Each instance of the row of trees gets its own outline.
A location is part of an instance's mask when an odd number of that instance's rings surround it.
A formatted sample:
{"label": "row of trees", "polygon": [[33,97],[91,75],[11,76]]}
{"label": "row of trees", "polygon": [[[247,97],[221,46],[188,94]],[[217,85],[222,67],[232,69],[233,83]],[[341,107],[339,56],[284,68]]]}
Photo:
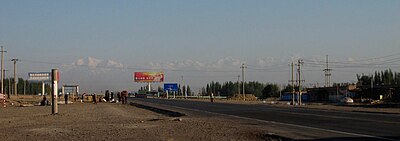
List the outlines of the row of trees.
{"label": "row of trees", "polygon": [[[201,93],[201,95],[209,95],[212,93],[215,95],[231,97],[231,96],[242,93],[242,85],[243,83],[229,81],[222,84],[221,83],[212,81],[212,82],[207,84],[206,86],[202,88]],[[275,97],[279,97],[280,91],[279,93],[280,87],[276,84],[265,83],[261,83],[256,81],[252,81],[250,82],[246,82],[245,85],[245,93],[248,94],[253,94],[257,97],[262,98]]]}
{"label": "row of trees", "polygon": [[[17,85],[17,93],[20,94],[32,94],[37,95],[37,94],[42,92],[42,83],[40,82],[36,82],[25,80],[22,78],[18,78]],[[14,94],[14,78],[4,79],[4,93],[7,94]],[[45,84],[45,90],[46,92],[50,92],[51,90],[51,88],[49,84]]]}
{"label": "row of trees", "polygon": [[363,85],[371,85],[371,81],[375,86],[400,86],[400,73],[394,72],[390,69],[382,71],[375,71],[374,75],[367,75],[363,74],[361,75],[357,74],[357,76],[358,82],[362,84]]}
{"label": "row of trees", "polygon": [[[204,96],[208,96],[212,93],[216,96],[224,96],[231,97],[235,95],[236,94],[241,94],[242,92],[242,83],[235,82],[229,81],[223,83],[211,81],[213,82],[206,84],[207,85],[200,90],[200,95]],[[251,81],[253,82],[246,82],[245,85],[245,93],[248,94],[253,94],[257,97],[262,98],[275,97],[279,97],[280,93],[280,89],[278,85],[276,84],[266,83],[262,83],[255,81]],[[188,95],[195,95],[194,93],[191,89],[189,85],[185,85],[183,86],[179,86],[177,95],[184,96],[186,91],[187,96]],[[160,92],[164,92],[163,87],[159,86],[157,91]],[[285,86],[288,88],[284,88],[291,91],[291,87],[289,86]],[[146,88],[142,87],[141,86],[141,90],[144,90]]]}
{"label": "row of trees", "polygon": [[358,83],[362,91],[362,96],[365,97],[373,99],[378,99],[382,98],[382,95],[384,99],[389,100],[400,101],[400,96],[398,95],[397,95],[399,90],[400,84],[400,73],[394,72],[393,72],[389,69],[387,70],[381,71],[377,71],[372,75],[367,75],[363,74],[361,75],[357,75]]}
{"label": "row of trees", "polygon": [[[372,75],[357,75],[358,82],[365,86],[371,86],[371,81],[374,86],[391,86],[400,87],[400,73],[394,72],[390,69],[382,71],[377,71]],[[212,82],[203,87],[201,91],[201,95],[209,95],[213,92],[215,96],[216,95],[231,97],[235,94],[242,94],[242,82],[233,82],[231,81],[222,83],[212,81]],[[281,89],[277,84],[266,83],[262,83],[255,81],[245,82],[245,94],[253,94],[257,97],[262,98],[274,97],[278,97]],[[293,87],[294,86],[288,85],[281,90],[284,92],[291,92]],[[294,87],[294,91],[298,91],[298,87]]]}

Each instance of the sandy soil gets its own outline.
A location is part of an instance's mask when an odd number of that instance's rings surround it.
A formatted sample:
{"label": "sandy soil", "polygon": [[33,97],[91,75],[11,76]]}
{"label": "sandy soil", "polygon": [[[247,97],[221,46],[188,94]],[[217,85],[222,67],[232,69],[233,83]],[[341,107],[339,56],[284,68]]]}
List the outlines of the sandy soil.
{"label": "sandy soil", "polygon": [[[155,140],[166,141],[207,140],[229,141],[246,140],[290,140],[288,138],[297,139],[314,139],[326,133],[314,131],[309,134],[302,133],[290,128],[278,127],[274,124],[245,120],[217,115],[192,112],[185,112],[186,116],[177,117],[173,117],[144,109],[131,105],[125,105],[118,103],[103,103],[93,104],[89,102],[68,104],[68,105],[63,104],[59,105],[59,111],[57,115],[51,115],[51,106],[32,106],[39,102],[41,97],[28,97],[13,98],[8,104],[15,103],[12,105],[8,105],[6,108],[0,107],[0,140]],[[400,113],[398,108],[365,108],[328,105],[312,104],[303,107],[333,110],[367,111],[377,112]],[[218,100],[216,102],[238,103],[245,104],[265,104],[282,107],[297,108],[283,103],[274,104],[257,101],[249,102]],[[183,112],[174,108],[172,111]],[[20,108],[21,104],[29,106]],[[284,136],[289,138],[279,137]]]}
{"label": "sandy soil", "polygon": [[231,141],[240,140],[261,140],[274,139],[266,136],[269,132],[267,129],[248,124],[243,124],[231,119],[224,119],[219,117],[207,116],[195,116],[189,115],[181,117],[172,117],[160,114],[130,105],[123,105],[119,103],[100,103],[96,104],[88,103],[74,103],[66,105],[59,105],[59,113],[56,115],[51,115],[51,106],[42,106],[22,107],[10,106],[6,108],[0,108],[0,132],[0,140],[166,140],[170,141],[181,140],[227,140]]}

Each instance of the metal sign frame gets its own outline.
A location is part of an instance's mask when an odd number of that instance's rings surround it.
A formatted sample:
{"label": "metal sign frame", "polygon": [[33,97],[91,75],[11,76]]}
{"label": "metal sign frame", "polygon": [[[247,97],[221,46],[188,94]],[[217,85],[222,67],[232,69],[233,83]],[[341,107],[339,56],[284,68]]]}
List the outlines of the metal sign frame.
{"label": "metal sign frame", "polygon": [[32,81],[50,81],[51,77],[51,73],[49,72],[29,72],[28,75],[29,79],[27,80]]}
{"label": "metal sign frame", "polygon": [[175,92],[173,91],[178,91],[179,89],[178,83],[164,83],[164,91]]}

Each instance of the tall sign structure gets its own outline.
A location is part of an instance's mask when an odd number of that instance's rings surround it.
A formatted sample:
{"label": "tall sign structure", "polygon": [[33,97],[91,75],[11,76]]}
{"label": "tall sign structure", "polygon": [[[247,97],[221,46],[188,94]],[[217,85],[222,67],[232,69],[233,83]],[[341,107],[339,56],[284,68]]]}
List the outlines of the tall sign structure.
{"label": "tall sign structure", "polygon": [[148,89],[149,87],[148,91],[151,91],[151,83],[158,82],[164,82],[164,72],[160,71],[162,72],[134,72],[133,77],[134,81],[137,82],[141,82],[148,83]]}
{"label": "tall sign structure", "polygon": [[164,72],[134,72],[134,81],[137,82],[163,82],[164,80]]}
{"label": "tall sign structure", "polygon": [[51,73],[49,72],[30,72],[29,74],[28,72],[29,80],[31,81],[35,81],[42,82],[42,95],[46,94],[45,93],[45,82],[50,81]]}
{"label": "tall sign structure", "polygon": [[58,69],[52,69],[52,80],[51,78],[52,82],[52,114],[58,114],[58,85],[59,77],[59,73]]}
{"label": "tall sign structure", "polygon": [[174,97],[175,99],[175,93],[179,91],[179,88],[178,83],[164,83],[164,91],[167,93],[166,97],[168,100],[169,93],[173,93],[174,95],[173,99]]}

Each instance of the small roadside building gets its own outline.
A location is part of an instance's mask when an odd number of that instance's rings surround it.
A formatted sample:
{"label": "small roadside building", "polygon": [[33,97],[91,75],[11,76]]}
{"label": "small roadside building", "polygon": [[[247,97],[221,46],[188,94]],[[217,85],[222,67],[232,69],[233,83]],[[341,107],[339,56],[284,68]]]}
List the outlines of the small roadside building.
{"label": "small roadside building", "polygon": [[[283,93],[282,94],[280,100],[283,101],[292,101],[293,96],[294,96],[294,100],[297,101],[299,97],[299,93],[297,92],[294,93],[294,94],[291,92],[285,92]],[[301,95],[301,100],[304,102],[308,102],[310,101],[310,97],[308,93],[306,92],[308,91],[303,91]]]}
{"label": "small roadside building", "polygon": [[308,93],[310,97],[310,101],[315,102],[339,102],[341,98],[348,97],[353,98],[357,97],[357,88],[355,84],[342,84],[332,87],[327,87],[309,88],[307,89],[307,93]]}

